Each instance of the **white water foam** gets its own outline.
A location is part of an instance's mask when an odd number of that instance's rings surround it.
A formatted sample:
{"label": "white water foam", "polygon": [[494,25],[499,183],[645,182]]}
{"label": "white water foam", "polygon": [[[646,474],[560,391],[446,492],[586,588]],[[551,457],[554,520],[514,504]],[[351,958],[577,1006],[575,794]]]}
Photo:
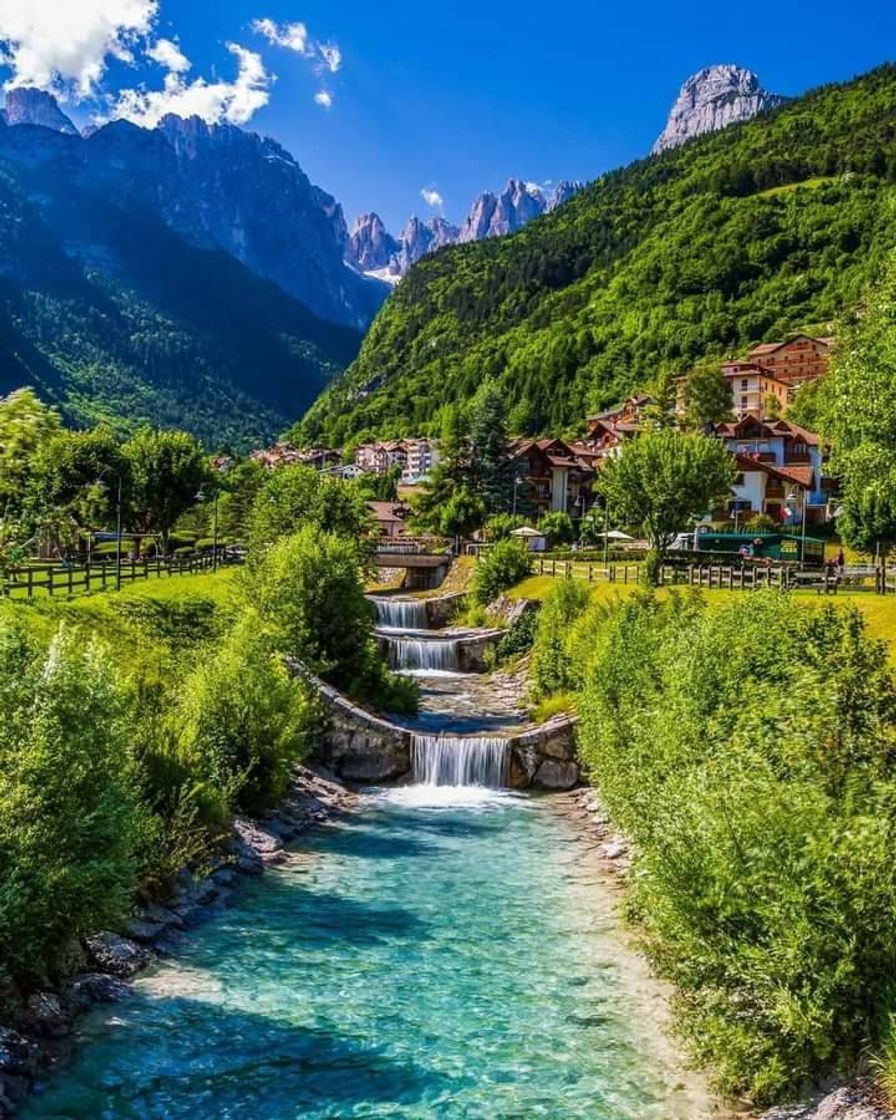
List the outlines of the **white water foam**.
{"label": "white water foam", "polygon": [[430,630],[427,608],[425,602],[418,600],[391,598],[370,598],[375,608],[377,625],[381,627],[403,631],[412,630]]}
{"label": "white water foam", "polygon": [[421,735],[413,736],[411,752],[413,783],[433,787],[475,787],[491,789],[501,789],[507,786],[507,775],[509,756],[507,740],[494,737],[464,737]]}
{"label": "white water foam", "polygon": [[394,638],[388,637],[388,646],[390,667],[397,670],[405,670],[409,669],[425,671],[454,672],[458,670],[459,659],[458,655],[459,645],[457,640],[434,639],[426,640],[407,638]]}

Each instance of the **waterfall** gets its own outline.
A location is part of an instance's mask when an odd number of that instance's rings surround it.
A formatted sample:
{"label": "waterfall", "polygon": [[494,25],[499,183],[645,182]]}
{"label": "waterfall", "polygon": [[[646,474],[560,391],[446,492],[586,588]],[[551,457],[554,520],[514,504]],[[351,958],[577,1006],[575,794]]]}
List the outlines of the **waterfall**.
{"label": "waterfall", "polygon": [[372,598],[376,613],[376,626],[390,629],[411,630],[422,630],[429,629],[428,613],[425,602],[419,600],[384,598]]}
{"label": "waterfall", "polygon": [[506,787],[509,756],[506,740],[497,738],[414,735],[412,742],[412,775],[415,783],[432,786],[477,786],[496,789]]}
{"label": "waterfall", "polygon": [[390,667],[397,670],[415,670],[445,672],[453,672],[458,670],[459,660],[458,654],[459,644],[458,640],[442,639],[417,639],[388,637],[388,646]]}

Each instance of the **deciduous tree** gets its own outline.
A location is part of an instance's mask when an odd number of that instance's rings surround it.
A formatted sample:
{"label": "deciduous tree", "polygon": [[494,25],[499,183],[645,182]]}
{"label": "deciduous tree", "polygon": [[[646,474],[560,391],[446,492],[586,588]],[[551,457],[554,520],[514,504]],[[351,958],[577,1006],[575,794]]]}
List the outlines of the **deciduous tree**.
{"label": "deciduous tree", "polygon": [[691,520],[708,512],[715,502],[726,496],[734,477],[734,461],[720,441],[702,435],[679,433],[671,430],[647,431],[625,444],[621,455],[607,463],[599,476],[598,487],[611,507],[614,517],[624,523],[641,527],[649,539],[651,550],[648,572],[651,580],[655,580],[660,566],[676,534],[686,528]]}

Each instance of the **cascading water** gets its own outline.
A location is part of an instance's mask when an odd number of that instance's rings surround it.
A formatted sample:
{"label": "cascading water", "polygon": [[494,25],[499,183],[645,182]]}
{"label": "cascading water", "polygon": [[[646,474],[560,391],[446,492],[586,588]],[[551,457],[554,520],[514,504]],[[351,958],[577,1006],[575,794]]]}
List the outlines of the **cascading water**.
{"label": "cascading water", "polygon": [[388,644],[390,667],[396,670],[415,670],[425,672],[457,672],[459,663],[458,653],[459,645],[458,640],[436,639],[388,638]]}
{"label": "cascading water", "polygon": [[425,602],[417,600],[390,598],[372,598],[376,613],[376,626],[392,630],[429,630],[428,614]]}
{"label": "cascading water", "polygon": [[506,787],[509,756],[507,740],[493,737],[461,737],[414,735],[411,749],[413,783],[431,786],[476,786],[494,789]]}

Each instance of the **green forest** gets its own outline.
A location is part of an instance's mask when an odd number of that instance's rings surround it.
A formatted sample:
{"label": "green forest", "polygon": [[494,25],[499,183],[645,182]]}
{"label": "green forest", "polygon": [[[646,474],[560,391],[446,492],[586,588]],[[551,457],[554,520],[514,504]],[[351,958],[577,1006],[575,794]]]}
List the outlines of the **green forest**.
{"label": "green forest", "polygon": [[123,436],[143,426],[188,428],[211,448],[247,449],[266,443],[302,412],[326,383],[356,356],[360,337],[354,330],[322,321],[276,285],[257,277],[227,253],[195,247],[149,214],[57,181],[58,177],[0,160],[0,395],[26,384],[35,388],[43,399],[58,406],[67,421],[81,427],[105,422]]}
{"label": "green forest", "polygon": [[828,329],[854,314],[896,234],[896,66],[886,65],[850,83],[822,87],[772,113],[603,176],[569,203],[511,237],[452,247],[422,260],[398,287],[375,321],[354,364],[328,388],[292,433],[298,441],[338,443],[367,434],[382,437],[436,432],[443,405],[469,399],[485,377],[494,380],[507,403],[514,431],[558,435],[581,426],[584,417],[651,383],[662,372],[685,372],[703,358],[737,355],[757,341],[776,339],[798,329]]}

